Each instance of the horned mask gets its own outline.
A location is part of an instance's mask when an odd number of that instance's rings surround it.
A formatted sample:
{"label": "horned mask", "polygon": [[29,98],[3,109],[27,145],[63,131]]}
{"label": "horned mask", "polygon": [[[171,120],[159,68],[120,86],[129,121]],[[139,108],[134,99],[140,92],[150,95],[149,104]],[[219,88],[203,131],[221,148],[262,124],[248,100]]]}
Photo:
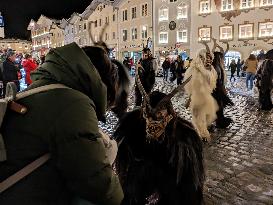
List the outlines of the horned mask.
{"label": "horned mask", "polygon": [[153,140],[159,141],[163,141],[165,136],[164,134],[165,132],[166,127],[171,120],[176,117],[176,115],[173,109],[172,105],[171,100],[178,92],[183,90],[184,86],[190,81],[191,77],[191,76],[187,79],[180,85],[158,102],[155,107],[151,107],[150,99],[143,86],[142,85],[140,78],[138,74],[138,68],[136,71],[136,83],[138,87],[143,98],[142,108],[143,114],[143,116],[146,121],[146,131],[147,141],[150,141],[149,142]]}

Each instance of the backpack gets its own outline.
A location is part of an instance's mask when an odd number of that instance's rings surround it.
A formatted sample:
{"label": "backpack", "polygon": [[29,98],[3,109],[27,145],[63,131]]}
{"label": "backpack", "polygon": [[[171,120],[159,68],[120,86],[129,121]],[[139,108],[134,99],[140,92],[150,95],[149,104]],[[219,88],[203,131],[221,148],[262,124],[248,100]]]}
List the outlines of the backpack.
{"label": "backpack", "polygon": [[[23,92],[17,94],[17,87],[14,82],[9,82],[6,86],[6,93],[5,98],[1,99],[0,100],[0,128],[3,122],[6,111],[8,108],[20,114],[26,114],[27,112],[27,108],[15,102],[15,101],[29,96],[34,94],[43,92],[54,89],[63,88],[72,89],[62,84],[52,84],[39,87]],[[29,174],[49,160],[51,154],[47,153],[45,154],[11,176],[2,182],[0,184],[0,194],[14,184]],[[4,140],[0,130],[0,162],[3,162],[7,160],[7,156],[6,151]]]}
{"label": "backpack", "polygon": [[[54,89],[64,88],[69,89],[73,89],[61,84],[52,84],[39,87],[19,93],[17,95],[17,88],[14,82],[8,82],[6,88],[6,95],[4,99],[0,99],[0,129],[6,112],[8,108],[20,114],[27,114],[27,108],[15,102],[17,100],[39,93],[47,91]],[[23,178],[31,173],[45,163],[50,159],[50,153],[45,153],[45,154],[29,164],[25,166],[25,167],[6,179],[2,182],[0,182],[0,194],[7,189],[19,181]],[[102,137],[101,139],[103,142],[106,149],[106,155],[111,165],[113,164],[117,154],[118,146],[115,140],[110,139],[110,137],[101,130],[99,130]],[[1,134],[1,128],[0,130],[0,162],[3,162],[7,160],[5,145],[3,138]]]}

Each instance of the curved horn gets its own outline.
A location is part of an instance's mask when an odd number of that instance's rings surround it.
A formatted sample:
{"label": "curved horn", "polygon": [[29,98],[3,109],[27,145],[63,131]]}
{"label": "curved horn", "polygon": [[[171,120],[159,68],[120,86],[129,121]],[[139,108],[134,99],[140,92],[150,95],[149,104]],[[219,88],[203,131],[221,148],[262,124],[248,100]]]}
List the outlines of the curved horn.
{"label": "curved horn", "polygon": [[225,42],[227,46],[225,53],[224,51],[224,55],[228,52],[230,47],[228,41]]}
{"label": "curved horn", "polygon": [[97,44],[96,43],[91,32],[92,23],[96,23],[94,21],[90,21],[88,25],[89,25],[89,32],[88,32],[91,40],[93,44]]}
{"label": "curved horn", "polygon": [[217,46],[220,50],[220,52],[224,54],[224,50],[223,47],[221,47],[218,43]]}
{"label": "curved horn", "polygon": [[206,48],[207,52],[211,53],[210,52],[210,49],[207,43],[207,42],[202,40],[201,42]]}
{"label": "curved horn", "polygon": [[105,31],[109,24],[107,23],[106,23],[103,28],[101,32],[100,37],[99,39],[101,39],[98,41],[103,42],[103,36],[105,32]]}
{"label": "curved horn", "polygon": [[214,53],[216,49],[218,44],[217,45],[217,41],[214,37],[213,39],[212,37],[213,43],[212,53]]}
{"label": "curved horn", "polygon": [[171,99],[172,98],[180,91],[182,91],[186,84],[191,80],[192,76],[191,76],[187,78],[182,84],[177,87],[169,94],[162,99],[157,105],[155,109],[155,113],[156,112],[161,109],[164,105],[168,103]]}
{"label": "curved horn", "polygon": [[[142,84],[139,76],[138,71],[139,68],[137,68],[136,71],[136,83],[138,88],[140,92],[143,97],[145,107],[144,105],[145,108],[147,104],[149,111],[152,109],[150,105],[150,102],[149,97],[146,92]],[[141,66],[139,67],[143,69]]]}

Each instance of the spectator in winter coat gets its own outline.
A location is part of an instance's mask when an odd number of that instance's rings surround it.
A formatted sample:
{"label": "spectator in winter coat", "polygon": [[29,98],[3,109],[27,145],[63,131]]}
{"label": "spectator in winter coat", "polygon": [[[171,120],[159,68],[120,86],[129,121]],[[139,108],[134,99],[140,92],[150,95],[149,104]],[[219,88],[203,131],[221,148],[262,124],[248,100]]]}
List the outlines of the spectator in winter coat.
{"label": "spectator in winter coat", "polygon": [[253,81],[255,77],[256,72],[257,70],[258,62],[255,55],[254,54],[250,54],[249,58],[247,59],[245,63],[246,69],[246,75],[247,73],[246,80],[246,87],[248,90],[252,90],[253,86]]}
{"label": "spectator in winter coat", "polygon": [[176,62],[173,58],[170,65],[170,70],[172,74],[172,78],[171,76],[170,80],[172,83],[176,78],[177,77],[176,74]]}
{"label": "spectator in winter coat", "polygon": [[234,59],[232,59],[231,64],[230,62],[229,68],[231,71],[230,81],[231,81],[233,77],[234,81],[236,80],[234,75],[236,71],[237,67],[237,65]]}
{"label": "spectator in winter coat", "polygon": [[177,81],[177,85],[180,85],[182,82],[184,75],[184,74],[186,71],[184,68],[184,62],[181,57],[181,56],[178,55],[177,58],[175,65],[176,65],[176,71]]}
{"label": "spectator in winter coat", "polygon": [[37,68],[37,64],[32,60],[30,55],[26,54],[25,59],[24,61],[23,59],[22,65],[25,71],[26,75],[25,77],[25,81],[28,87],[32,82],[32,81],[30,77],[30,73],[36,69]]}
{"label": "spectator in winter coat", "polygon": [[19,67],[18,69],[15,65],[16,55],[14,51],[10,50],[8,50],[6,54],[6,59],[3,63],[3,75],[4,93],[5,96],[5,88],[7,83],[9,82],[13,82],[15,83],[17,87],[17,91],[21,90],[20,89],[20,85],[18,77],[18,72],[20,72]]}
{"label": "spectator in winter coat", "polygon": [[[88,49],[84,50],[75,43],[51,50],[47,55],[44,64],[30,74],[33,82],[27,89],[28,90],[45,85],[60,83],[72,89],[60,88],[29,96],[18,101],[28,108],[28,112],[23,115],[7,110],[1,129],[7,151],[7,161],[0,163],[0,181],[2,181],[39,157],[49,152],[52,156],[46,163],[4,192],[0,194],[0,205],[40,205],[44,204],[53,205],[70,205],[77,198],[85,199],[85,204],[108,205],[120,205],[123,198],[123,192],[118,178],[112,169],[110,161],[106,154],[107,148],[104,143],[98,127],[98,120],[103,120],[107,107],[115,103],[110,96],[109,91],[117,88],[113,76],[120,75],[120,71],[113,65],[104,49],[100,47],[90,48],[95,52],[89,57]],[[91,58],[98,59],[91,62]],[[119,89],[117,93],[123,93]],[[123,73],[127,74],[124,68]]]}
{"label": "spectator in winter coat", "polygon": [[170,61],[168,57],[166,57],[166,58],[162,65],[163,73],[163,79],[167,81],[168,81],[168,74],[170,67]]}
{"label": "spectator in winter coat", "polygon": [[238,79],[240,76],[240,72],[243,64],[241,62],[240,58],[238,58],[237,65],[237,75]]}

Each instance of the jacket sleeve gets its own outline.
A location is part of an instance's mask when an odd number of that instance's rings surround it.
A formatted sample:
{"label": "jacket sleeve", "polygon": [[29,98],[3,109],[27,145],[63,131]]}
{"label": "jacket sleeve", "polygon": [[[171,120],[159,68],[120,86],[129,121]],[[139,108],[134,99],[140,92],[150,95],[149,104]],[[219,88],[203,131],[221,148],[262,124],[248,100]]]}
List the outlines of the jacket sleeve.
{"label": "jacket sleeve", "polygon": [[93,105],[85,101],[78,101],[73,103],[67,107],[65,112],[58,118],[55,129],[56,138],[56,164],[66,182],[68,189],[75,195],[98,205],[119,205],[123,198],[123,192],[117,176],[112,169],[110,162],[106,155],[106,149],[98,129],[98,122]]}

